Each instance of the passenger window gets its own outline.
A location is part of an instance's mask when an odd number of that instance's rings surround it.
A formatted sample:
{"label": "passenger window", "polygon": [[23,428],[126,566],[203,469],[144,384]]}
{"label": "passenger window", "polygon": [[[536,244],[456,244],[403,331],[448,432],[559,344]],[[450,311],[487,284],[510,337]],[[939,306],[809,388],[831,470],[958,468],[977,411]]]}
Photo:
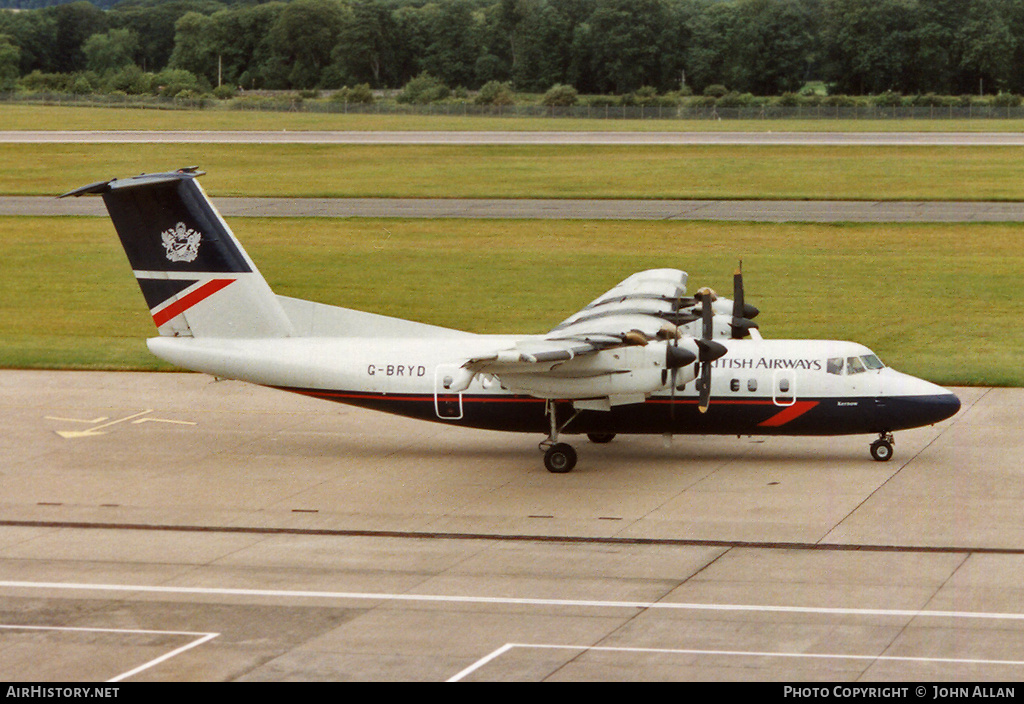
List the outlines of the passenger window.
{"label": "passenger window", "polygon": [[866,371],[864,366],[859,357],[849,357],[847,360],[847,373],[851,375],[861,373]]}
{"label": "passenger window", "polygon": [[740,389],[740,379],[732,379],[730,383],[730,387],[732,392],[738,392]]}
{"label": "passenger window", "polygon": [[747,381],[747,387],[748,391],[753,392],[757,391],[757,379],[752,378]]}
{"label": "passenger window", "polygon": [[790,384],[789,379],[785,378],[779,379],[779,391],[783,393],[788,393],[790,389]]}
{"label": "passenger window", "polygon": [[842,375],[843,371],[844,361],[840,356],[836,358],[829,358],[827,361],[827,371],[829,374]]}
{"label": "passenger window", "polygon": [[873,370],[882,369],[885,365],[881,362],[877,356],[873,355],[868,355],[860,357],[867,369]]}

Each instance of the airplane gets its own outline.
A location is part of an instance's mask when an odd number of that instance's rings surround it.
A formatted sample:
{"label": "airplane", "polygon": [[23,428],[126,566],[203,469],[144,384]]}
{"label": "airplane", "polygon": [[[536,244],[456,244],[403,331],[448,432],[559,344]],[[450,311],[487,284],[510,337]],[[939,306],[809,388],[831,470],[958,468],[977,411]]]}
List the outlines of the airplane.
{"label": "airplane", "polygon": [[735,273],[733,299],[720,298],[707,287],[686,296],[687,273],[677,269],[654,269],[633,274],[543,335],[476,334],[274,294],[200,185],[198,167],[96,182],[59,197],[101,194],[159,333],[146,341],[152,354],[179,367],[378,411],[465,427],[546,434],[540,445],[548,472],[567,473],[577,464],[577,451],[561,437],[584,434],[594,443],[609,443],[617,434],[791,436],[876,435],[869,452],[876,462],[893,457],[893,432],[933,424],[953,416],[961,408],[958,397],[940,386],[887,368],[867,346],[842,340],[766,340],[753,320],[759,310],[745,302],[741,269]]}

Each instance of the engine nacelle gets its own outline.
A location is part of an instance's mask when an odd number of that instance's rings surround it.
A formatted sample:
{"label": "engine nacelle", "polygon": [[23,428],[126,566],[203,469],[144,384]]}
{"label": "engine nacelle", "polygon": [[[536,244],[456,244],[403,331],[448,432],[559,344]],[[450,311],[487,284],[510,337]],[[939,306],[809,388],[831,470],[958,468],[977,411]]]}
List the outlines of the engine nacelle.
{"label": "engine nacelle", "polygon": [[[502,385],[514,391],[549,399],[569,400],[603,398],[621,399],[625,402],[636,402],[656,391],[668,388],[672,379],[672,371],[668,368],[666,346],[674,343],[666,341],[651,343],[645,346],[630,346],[611,349],[572,360],[542,374],[518,373],[500,374]],[[681,385],[695,379],[695,365],[690,364],[676,370],[676,384]],[[696,344],[691,340],[679,340],[680,347],[697,354]]]}

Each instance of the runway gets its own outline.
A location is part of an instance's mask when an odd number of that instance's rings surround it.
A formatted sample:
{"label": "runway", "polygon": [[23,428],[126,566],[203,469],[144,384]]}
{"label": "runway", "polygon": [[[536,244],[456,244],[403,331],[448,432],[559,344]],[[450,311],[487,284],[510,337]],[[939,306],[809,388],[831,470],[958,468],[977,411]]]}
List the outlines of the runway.
{"label": "runway", "polygon": [[[354,198],[261,198],[225,197],[212,199],[225,217],[436,218],[675,220],[765,222],[897,222],[912,223],[973,222],[1024,222],[1024,202],[885,201],[701,200],[490,199]],[[102,200],[95,198],[56,199],[52,197],[26,196],[0,196],[0,216],[107,216]]]}
{"label": "runway", "polygon": [[746,145],[867,146],[1024,146],[1024,132],[823,132],[651,131],[647,132],[625,131],[364,131],[311,130],[307,131],[199,131],[191,130],[169,131],[130,130],[55,131],[0,130],[0,143],[53,143],[76,144],[143,143],[262,144],[357,144],[534,145]]}
{"label": "runway", "polygon": [[0,439],[0,677],[6,681],[271,680],[557,680],[1012,681],[1024,676],[1024,527],[1018,518],[1024,487],[1019,465],[1024,390],[959,388],[961,413],[937,426],[898,433],[892,462],[871,462],[865,438],[678,438],[667,448],[660,438],[622,438],[602,447],[576,440],[582,464],[568,476],[545,472],[533,437],[414,422],[196,374],[0,371],[0,411],[7,425]]}

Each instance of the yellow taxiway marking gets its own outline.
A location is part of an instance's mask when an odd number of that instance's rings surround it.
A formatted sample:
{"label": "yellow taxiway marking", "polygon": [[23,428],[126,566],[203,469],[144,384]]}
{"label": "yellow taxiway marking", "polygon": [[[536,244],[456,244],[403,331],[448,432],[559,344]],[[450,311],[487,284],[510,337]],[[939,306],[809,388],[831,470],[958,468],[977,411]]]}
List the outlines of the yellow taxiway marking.
{"label": "yellow taxiway marking", "polygon": [[106,428],[129,421],[135,424],[146,422],[159,422],[186,425],[196,425],[195,422],[153,418],[141,418],[153,412],[153,409],[149,409],[118,419],[104,423],[108,417],[101,417],[91,420],[75,419],[47,416],[46,419],[67,422],[74,422],[92,424],[103,423],[83,430],[55,430],[56,434],[66,439],[71,439],[106,434]]}

